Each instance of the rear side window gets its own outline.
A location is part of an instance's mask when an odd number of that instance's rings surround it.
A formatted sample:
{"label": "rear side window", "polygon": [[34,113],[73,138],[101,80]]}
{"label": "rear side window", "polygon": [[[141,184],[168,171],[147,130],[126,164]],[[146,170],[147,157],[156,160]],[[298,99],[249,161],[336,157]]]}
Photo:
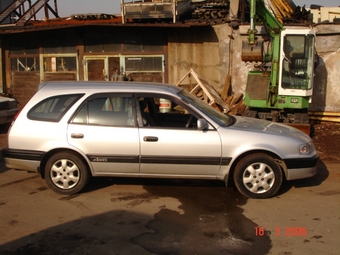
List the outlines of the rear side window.
{"label": "rear side window", "polygon": [[48,121],[55,122],[59,122],[60,120],[71,106],[81,97],[84,95],[82,94],[74,94],[70,95],[60,95],[48,98],[40,102],[33,107],[28,113],[28,118],[32,120]]}
{"label": "rear side window", "polygon": [[96,97],[89,100],[84,104],[75,116],[71,122],[77,124],[97,125],[108,126],[135,126],[134,116],[133,97],[130,95],[97,95]]}

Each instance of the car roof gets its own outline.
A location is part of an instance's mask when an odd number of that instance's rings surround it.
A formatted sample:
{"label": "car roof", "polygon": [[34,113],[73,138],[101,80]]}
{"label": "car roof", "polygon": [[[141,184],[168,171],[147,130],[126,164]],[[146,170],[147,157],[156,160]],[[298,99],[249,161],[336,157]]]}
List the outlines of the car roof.
{"label": "car roof", "polygon": [[97,92],[95,93],[106,92],[142,92],[162,92],[177,93],[183,89],[174,85],[159,83],[135,82],[127,82],[93,81],[62,81],[58,82],[54,81],[52,82],[46,82],[39,85],[38,91],[61,93],[59,92],[62,91],[66,93],[75,92],[73,93],[86,92],[90,93]]}

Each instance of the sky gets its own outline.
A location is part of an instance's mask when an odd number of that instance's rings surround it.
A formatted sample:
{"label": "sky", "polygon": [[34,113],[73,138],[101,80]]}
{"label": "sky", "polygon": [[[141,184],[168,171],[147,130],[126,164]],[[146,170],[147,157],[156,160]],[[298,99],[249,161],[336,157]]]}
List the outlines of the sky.
{"label": "sky", "polygon": [[[59,16],[64,17],[71,16],[69,15],[76,14],[96,13],[115,14],[120,14],[120,6],[121,0],[57,0],[58,10]],[[308,9],[311,4],[315,4],[323,6],[340,6],[340,0],[292,0],[296,5],[302,6],[305,5]],[[53,6],[53,1],[50,1],[50,5]],[[126,2],[130,2],[133,0],[126,0]]]}

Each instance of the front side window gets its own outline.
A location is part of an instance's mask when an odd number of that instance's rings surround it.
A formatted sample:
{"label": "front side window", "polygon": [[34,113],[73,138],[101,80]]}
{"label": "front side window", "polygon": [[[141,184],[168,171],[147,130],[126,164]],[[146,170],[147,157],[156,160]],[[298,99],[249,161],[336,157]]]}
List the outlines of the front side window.
{"label": "front side window", "polygon": [[142,95],[138,97],[138,100],[140,112],[139,125],[145,127],[158,127],[167,128],[190,129],[197,129],[197,115],[190,110],[187,106],[178,100],[167,97],[155,95]]}
{"label": "front side window", "polygon": [[88,100],[80,109],[77,113],[71,123],[82,124],[94,125],[113,126],[135,126],[133,100],[132,96],[118,95],[103,95],[101,96],[97,96]]}
{"label": "front side window", "polygon": [[216,109],[210,105],[202,101],[202,100],[185,90],[182,90],[179,94],[180,97],[181,95],[182,100],[188,104],[192,105],[197,109],[204,113],[204,114],[208,116],[217,123],[222,126],[228,126],[233,124],[233,119],[228,115],[227,115]]}
{"label": "front side window", "polygon": [[48,98],[40,102],[33,107],[28,113],[28,118],[32,120],[48,121],[55,122],[59,122],[60,120],[72,105],[77,101],[78,101],[82,94],[75,94],[71,95],[60,95]]}

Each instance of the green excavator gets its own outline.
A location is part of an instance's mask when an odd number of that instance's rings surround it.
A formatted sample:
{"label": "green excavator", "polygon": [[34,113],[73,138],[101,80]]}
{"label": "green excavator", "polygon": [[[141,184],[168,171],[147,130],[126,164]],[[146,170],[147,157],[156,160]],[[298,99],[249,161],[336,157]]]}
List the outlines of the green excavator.
{"label": "green excavator", "polygon": [[[255,61],[260,64],[255,65],[255,71],[250,71],[248,75],[245,96],[245,104],[248,108],[243,115],[254,117],[299,125],[306,125],[308,130],[309,121],[308,114],[308,108],[313,92],[313,87],[315,63],[315,35],[312,30],[310,25],[284,26],[282,22],[270,9],[266,4],[270,0],[249,0],[250,18],[250,28],[248,32],[248,40],[243,42],[242,49],[242,61]],[[260,38],[256,29],[256,25],[262,25],[266,30],[267,38]],[[285,5],[290,5],[289,0],[275,0]]]}

